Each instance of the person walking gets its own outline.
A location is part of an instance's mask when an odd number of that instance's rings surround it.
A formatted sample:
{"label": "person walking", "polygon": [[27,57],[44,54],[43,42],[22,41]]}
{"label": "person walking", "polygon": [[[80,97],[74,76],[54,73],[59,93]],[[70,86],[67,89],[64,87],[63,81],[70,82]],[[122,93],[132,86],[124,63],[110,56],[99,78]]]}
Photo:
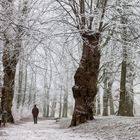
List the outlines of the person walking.
{"label": "person walking", "polygon": [[34,118],[34,124],[37,124],[37,120],[39,112],[39,110],[35,104],[32,110],[33,120]]}

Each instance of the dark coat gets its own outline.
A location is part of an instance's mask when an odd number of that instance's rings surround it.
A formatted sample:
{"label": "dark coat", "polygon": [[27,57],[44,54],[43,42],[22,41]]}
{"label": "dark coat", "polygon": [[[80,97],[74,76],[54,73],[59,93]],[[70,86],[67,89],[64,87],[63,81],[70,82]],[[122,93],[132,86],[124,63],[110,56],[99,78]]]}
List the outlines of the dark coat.
{"label": "dark coat", "polygon": [[36,107],[35,106],[32,110],[33,117],[37,117],[39,113],[39,109]]}

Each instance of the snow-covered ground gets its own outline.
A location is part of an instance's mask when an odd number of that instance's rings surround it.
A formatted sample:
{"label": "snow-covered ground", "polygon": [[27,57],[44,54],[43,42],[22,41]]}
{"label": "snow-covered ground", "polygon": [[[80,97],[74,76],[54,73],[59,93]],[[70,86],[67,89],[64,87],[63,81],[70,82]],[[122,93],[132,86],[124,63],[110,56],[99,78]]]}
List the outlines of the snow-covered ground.
{"label": "snow-covered ground", "polygon": [[34,125],[33,122],[28,122],[21,124],[13,125],[9,125],[8,127],[0,129],[0,140],[140,140],[140,118],[138,117],[133,118],[129,117],[115,117],[111,116],[113,117],[98,117],[94,118],[97,120],[89,121],[89,122],[76,127],[68,128],[70,121],[69,119],[64,119],[59,121],[61,122],[57,122],[54,120],[40,120],[38,124]]}
{"label": "snow-covered ground", "polygon": [[73,129],[77,135],[77,132],[79,135],[84,134],[86,134],[89,138],[93,136],[96,136],[94,137],[98,139],[96,140],[140,140],[140,118],[138,117],[133,118],[131,117],[117,117],[111,116],[113,117],[97,117],[95,121],[91,121],[86,124],[83,124]]}
{"label": "snow-covered ground", "polygon": [[[33,122],[29,122],[22,124],[8,126],[8,128],[1,129],[0,132],[0,140],[84,140],[88,139],[85,135],[79,134],[74,133],[71,129],[65,128],[64,129],[60,128],[60,125],[54,120],[50,120],[42,121],[42,120],[38,122],[39,123],[34,125]],[[88,140],[94,140],[94,136],[93,136]]]}

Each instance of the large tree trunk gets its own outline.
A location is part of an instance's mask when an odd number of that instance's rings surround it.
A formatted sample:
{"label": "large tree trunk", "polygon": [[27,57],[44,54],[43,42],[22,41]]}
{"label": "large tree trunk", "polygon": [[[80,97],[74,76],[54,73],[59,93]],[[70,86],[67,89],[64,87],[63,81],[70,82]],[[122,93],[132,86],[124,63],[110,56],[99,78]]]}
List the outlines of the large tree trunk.
{"label": "large tree trunk", "polygon": [[[120,88],[120,95],[119,106],[118,115],[121,116],[125,116],[126,114],[126,81],[127,65],[127,58],[128,60],[127,51],[127,27],[126,29],[127,22],[127,18],[123,16],[125,13],[124,14],[125,10],[123,6],[122,8],[124,9],[119,9],[118,11],[122,16],[120,18],[120,22],[122,25],[121,31],[122,30],[121,34],[121,38],[123,42],[122,44],[123,54],[121,69],[121,73]],[[122,7],[121,6],[122,3],[125,4],[119,0],[118,2],[118,6]]]}
{"label": "large tree trunk", "polygon": [[[120,99],[119,106],[118,115],[123,116],[133,116],[133,78],[134,80],[133,73],[133,66],[129,64],[133,63],[132,62],[132,57],[131,59],[132,53],[131,48],[133,47],[129,44],[132,44],[132,40],[130,43],[131,37],[131,32],[129,30],[129,18],[125,16],[130,14],[128,13],[131,13],[128,8],[125,2],[123,1],[118,0],[118,7],[121,7],[118,10],[119,14],[120,12],[121,18],[120,16],[121,29],[122,30],[121,35],[123,51],[123,58],[122,63],[121,76],[120,93]],[[132,72],[131,70],[132,67]]]}
{"label": "large tree trunk", "polygon": [[12,16],[13,18],[13,0],[10,1],[6,0],[1,0],[2,6],[1,4],[2,11],[3,9],[3,14],[4,18],[3,27],[2,27],[4,30],[3,36],[5,40],[4,39],[3,54],[3,73],[4,73],[3,78],[2,96],[2,103],[1,101],[2,109],[3,111],[7,111],[8,115],[8,121],[12,122],[13,123],[14,121],[11,110],[13,97],[14,91],[14,81],[16,68],[17,60],[16,55],[15,55],[13,50],[15,49],[13,47],[14,45],[11,40],[15,38],[13,36],[15,32],[12,29],[11,25],[11,21],[13,21]]}
{"label": "large tree trunk", "polygon": [[119,106],[118,115],[121,116],[125,116],[125,107],[126,109],[125,105],[126,99],[125,100],[126,94],[126,86],[125,88],[126,80],[126,61],[124,61],[122,62],[121,75],[120,90],[120,97]]}
{"label": "large tree trunk", "polygon": [[[16,69],[17,63],[19,59],[19,55],[21,50],[22,44],[21,45],[23,33],[23,22],[25,19],[26,12],[22,10],[20,12],[19,10],[19,15],[20,15],[16,21],[14,18],[14,1],[12,0],[2,0],[2,6],[4,13],[4,17],[5,19],[3,24],[4,32],[4,40],[3,59],[3,68],[4,76],[2,94],[2,109],[7,111],[8,121],[13,123],[14,121],[14,117],[13,119],[11,108],[12,110],[12,104],[14,93],[14,85]],[[16,24],[15,25],[13,29],[13,23],[16,23],[17,20],[19,22]],[[16,29],[15,27],[16,25]]]}
{"label": "large tree trunk", "polygon": [[[2,96],[2,110],[6,110],[7,112],[7,117],[8,115],[7,121],[13,123],[14,123],[14,119],[12,115],[12,110],[11,112],[13,98],[14,94],[14,84],[15,76],[17,61],[16,56],[14,56],[14,57],[10,59],[10,56],[8,50],[7,52],[7,47],[4,47],[3,56],[3,65],[4,77],[3,81]],[[8,45],[8,43],[7,41],[5,45]]]}
{"label": "large tree trunk", "polygon": [[[133,116],[133,96],[131,99],[131,91],[133,91],[133,75],[130,73],[132,73],[131,68],[131,64],[128,68],[128,64],[131,62],[131,58],[128,57],[130,57],[132,52],[129,52],[128,44],[129,40],[128,42],[129,34],[126,26],[128,23],[127,18],[123,16],[121,17],[122,31],[122,37],[121,35],[123,42],[123,57],[122,64],[121,75],[120,92],[120,97],[119,108],[118,115],[123,116]],[[124,11],[125,13],[125,10]],[[131,48],[130,49],[131,51]],[[130,86],[127,86],[128,85]]]}
{"label": "large tree trunk", "polygon": [[126,87],[127,91],[126,92],[126,115],[129,116],[134,116],[133,112],[134,98],[133,85],[134,75],[135,77],[133,62],[132,64],[132,59],[130,58],[132,53],[131,48],[129,52],[128,50],[128,54],[129,58],[128,59],[129,63],[127,65],[127,72]]}
{"label": "large tree trunk", "polygon": [[75,83],[75,84],[72,89],[73,90],[73,94],[75,101],[75,105],[72,119],[71,124],[71,126],[75,126],[82,123],[86,122],[86,120],[92,120],[93,118],[93,104],[94,98],[97,93],[97,84],[98,72],[100,61],[100,51],[98,47],[98,46],[100,35],[99,33],[94,33],[96,34],[90,35],[85,33],[85,34],[82,35],[83,39],[83,51],[82,56],[79,67],[76,72],[75,77],[74,75]]}
{"label": "large tree trunk", "polygon": [[133,97],[134,99],[133,94],[133,71],[130,70],[130,68],[131,66],[128,67],[128,63],[127,65],[125,60],[125,63],[124,60],[122,64],[121,77],[120,93],[119,111],[118,112],[119,117],[120,116],[134,116],[133,113],[133,99],[134,101]]}
{"label": "large tree trunk", "polygon": [[126,101],[127,101],[126,104],[127,108],[126,111],[125,116],[129,116],[133,117],[134,116],[133,111],[133,103],[134,105],[133,98],[133,94],[131,97],[128,90],[127,92]]}

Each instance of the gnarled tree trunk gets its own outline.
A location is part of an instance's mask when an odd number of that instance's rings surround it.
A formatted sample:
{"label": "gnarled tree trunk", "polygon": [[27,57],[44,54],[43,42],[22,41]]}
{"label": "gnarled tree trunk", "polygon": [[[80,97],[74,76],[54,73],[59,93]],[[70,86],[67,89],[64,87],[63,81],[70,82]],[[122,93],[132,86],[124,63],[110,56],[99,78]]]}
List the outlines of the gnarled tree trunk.
{"label": "gnarled tree trunk", "polygon": [[73,87],[73,94],[75,101],[75,106],[73,114],[73,117],[71,122],[71,126],[75,126],[82,123],[86,122],[86,120],[92,120],[93,118],[93,104],[94,98],[97,93],[97,86],[98,70],[100,62],[100,51],[98,47],[98,46],[100,35],[99,33],[96,33],[92,35],[84,34],[82,35],[83,41],[83,51],[82,56],[79,67],[76,72],[75,76],[74,77],[75,81],[75,85]]}

